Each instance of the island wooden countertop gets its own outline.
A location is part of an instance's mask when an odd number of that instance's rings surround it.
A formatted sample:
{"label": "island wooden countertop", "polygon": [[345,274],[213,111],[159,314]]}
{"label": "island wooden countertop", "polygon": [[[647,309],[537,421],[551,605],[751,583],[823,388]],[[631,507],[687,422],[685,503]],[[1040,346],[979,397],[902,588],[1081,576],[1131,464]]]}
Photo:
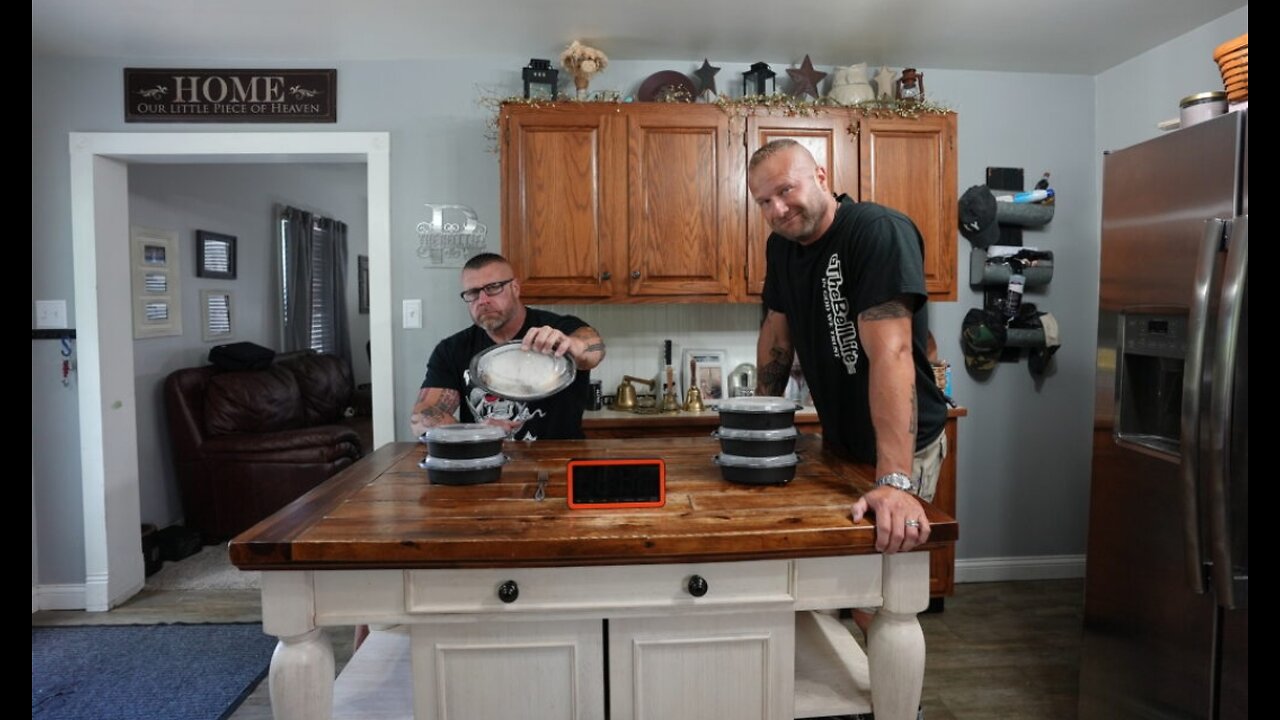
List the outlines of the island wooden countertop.
{"label": "island wooden countertop", "polygon": [[[235,538],[230,545],[231,562],[245,570],[563,566],[729,561],[874,553],[874,527],[868,520],[853,524],[849,507],[871,485],[872,469],[825,453],[817,436],[803,435],[796,446],[802,460],[791,483],[778,486],[748,486],[726,483],[712,460],[719,443],[709,437],[520,442],[506,442],[503,450],[510,458],[498,483],[470,486],[432,485],[419,465],[426,447],[415,443],[388,444]],[[570,458],[661,457],[666,461],[667,493],[664,508],[576,510],[567,508],[565,465]],[[959,535],[956,521],[931,505],[925,505],[933,531],[925,549],[954,542]],[[539,469],[550,473],[544,501],[534,500]]]}

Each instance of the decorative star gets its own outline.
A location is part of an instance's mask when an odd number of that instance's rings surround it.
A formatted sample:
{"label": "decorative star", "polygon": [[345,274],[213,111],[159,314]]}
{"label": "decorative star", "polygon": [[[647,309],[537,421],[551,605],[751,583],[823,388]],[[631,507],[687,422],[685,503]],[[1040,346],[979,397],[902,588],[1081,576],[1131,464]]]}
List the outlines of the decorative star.
{"label": "decorative star", "polygon": [[700,82],[700,93],[703,94],[710,92],[712,96],[717,95],[715,80],[715,76],[722,68],[711,66],[708,59],[704,58],[704,63],[695,73]]}
{"label": "decorative star", "polygon": [[877,73],[875,77],[877,99],[887,99],[892,100],[894,97],[894,83],[896,72],[886,66],[882,66]]}
{"label": "decorative star", "polygon": [[820,97],[818,86],[828,73],[816,71],[811,62],[810,57],[807,53],[799,69],[789,68],[787,71],[793,81],[789,93],[794,97],[800,98],[807,93],[815,98]]}

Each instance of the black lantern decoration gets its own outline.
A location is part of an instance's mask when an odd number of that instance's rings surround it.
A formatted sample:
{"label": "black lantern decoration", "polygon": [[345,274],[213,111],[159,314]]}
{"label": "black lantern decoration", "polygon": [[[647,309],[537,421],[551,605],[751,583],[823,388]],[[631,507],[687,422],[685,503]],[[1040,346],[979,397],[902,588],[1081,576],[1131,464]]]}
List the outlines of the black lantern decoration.
{"label": "black lantern decoration", "polygon": [[[772,71],[766,62],[758,62],[751,65],[749,70],[743,73],[743,94],[760,96],[776,94],[776,73]],[[766,89],[766,81],[769,87]]]}
{"label": "black lantern decoration", "polygon": [[552,68],[549,59],[530,59],[529,65],[522,71],[524,94],[525,98],[555,99],[557,94],[558,70]]}

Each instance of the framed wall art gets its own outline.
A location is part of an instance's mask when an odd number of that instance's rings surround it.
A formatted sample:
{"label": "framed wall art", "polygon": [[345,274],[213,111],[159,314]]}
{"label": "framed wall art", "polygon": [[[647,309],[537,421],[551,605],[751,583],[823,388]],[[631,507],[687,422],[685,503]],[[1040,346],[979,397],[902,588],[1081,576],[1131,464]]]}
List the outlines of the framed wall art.
{"label": "framed wall art", "polygon": [[182,316],[178,233],[171,231],[150,229],[135,226],[131,228],[130,257],[133,331],[135,339],[182,335]]}
{"label": "framed wall art", "polygon": [[200,291],[200,301],[202,312],[202,339],[206,342],[223,342],[233,337],[233,307],[231,291],[223,289],[205,289]]}
{"label": "framed wall art", "polygon": [[197,276],[202,278],[223,279],[231,280],[236,278],[236,237],[204,230],[196,230],[197,248]]}
{"label": "framed wall art", "polygon": [[683,389],[686,393],[692,384],[698,385],[704,401],[722,399],[725,395],[725,374],[726,352],[722,350],[685,349],[682,354],[681,372]]}

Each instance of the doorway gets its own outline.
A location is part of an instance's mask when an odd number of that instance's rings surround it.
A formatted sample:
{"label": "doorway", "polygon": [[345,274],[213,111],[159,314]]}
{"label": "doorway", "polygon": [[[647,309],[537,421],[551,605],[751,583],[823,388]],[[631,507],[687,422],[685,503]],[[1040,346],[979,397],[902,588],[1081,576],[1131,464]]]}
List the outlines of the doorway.
{"label": "doorway", "polygon": [[71,133],[70,140],[72,232],[77,326],[79,413],[85,559],[85,609],[105,612],[142,588],[144,577],[139,538],[140,520],[133,345],[127,251],[129,233],[127,172],[129,163],[262,163],[353,162],[367,165],[371,362],[375,446],[394,440],[390,257],[389,133]]}

